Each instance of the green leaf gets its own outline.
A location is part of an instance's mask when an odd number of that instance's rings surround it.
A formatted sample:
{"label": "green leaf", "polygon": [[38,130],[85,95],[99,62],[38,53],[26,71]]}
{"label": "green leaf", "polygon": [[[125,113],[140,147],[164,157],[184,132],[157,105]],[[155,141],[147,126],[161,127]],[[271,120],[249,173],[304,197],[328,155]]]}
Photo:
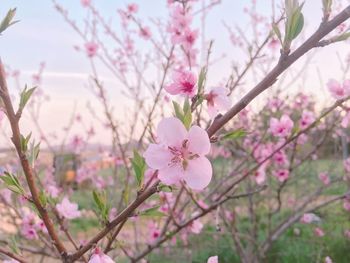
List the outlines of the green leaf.
{"label": "green leaf", "polygon": [[204,89],[204,85],[206,78],[207,73],[207,69],[206,67],[202,67],[198,78],[198,94],[201,94]]}
{"label": "green leaf", "polygon": [[12,21],[16,13],[16,8],[12,9],[10,9],[5,17],[2,21],[0,25],[0,35],[4,31],[9,27],[14,24],[18,22],[19,21]]}
{"label": "green leaf", "polygon": [[20,140],[21,150],[23,153],[27,152],[28,148],[28,144],[30,140],[32,133],[30,133],[25,137],[21,134]]}
{"label": "green leaf", "polygon": [[183,119],[184,113],[182,109],[181,110],[181,106],[177,103],[178,102],[172,101],[175,112],[175,116],[179,119],[181,120]]}
{"label": "green leaf", "polygon": [[12,236],[10,240],[9,246],[13,253],[14,252],[15,254],[19,254],[20,252],[19,247],[18,249],[17,241],[15,237],[16,236]]}
{"label": "green leaf", "polygon": [[47,196],[44,191],[41,191],[39,194],[40,203],[45,207],[47,205],[48,201],[48,200]]}
{"label": "green leaf", "polygon": [[173,191],[173,187],[163,184],[159,184],[158,189],[159,191],[166,192],[171,192]]}
{"label": "green leaf", "polygon": [[133,159],[131,159],[132,166],[136,176],[137,184],[138,182],[138,187],[141,187],[143,184],[144,178],[144,174],[147,168],[145,160],[135,149]]}
{"label": "green leaf", "polygon": [[99,218],[100,216],[104,222],[107,222],[108,220],[109,213],[110,209],[110,205],[108,203],[107,195],[105,191],[98,192],[94,190],[93,193],[93,197],[97,210]]}
{"label": "green leaf", "polygon": [[282,42],[282,38],[281,33],[277,24],[276,23],[272,23],[272,27],[273,31],[279,40],[281,44]]}
{"label": "green leaf", "polygon": [[25,106],[29,100],[36,88],[37,87],[30,88],[32,89],[27,90],[27,85],[25,85],[25,87],[23,91],[21,92],[20,97],[20,102],[19,106],[20,110],[23,110]]}
{"label": "green leaf", "polygon": [[165,216],[166,214],[162,213],[164,212],[159,211],[159,207],[160,207],[159,205],[139,212],[138,215],[143,216]]}
{"label": "green leaf", "polygon": [[225,139],[229,139],[232,140],[240,138],[245,137],[247,133],[244,129],[239,129],[237,130],[236,130],[229,132],[222,136],[224,137],[221,138]]}
{"label": "green leaf", "polygon": [[29,161],[32,167],[34,167],[35,162],[37,159],[39,155],[40,149],[40,141],[39,143],[35,145],[35,142],[33,142],[31,143],[30,152],[29,150],[30,154],[28,158],[28,162]]}
{"label": "green leaf", "polygon": [[19,181],[17,177],[13,174],[6,172],[5,171],[3,176],[0,176],[0,178],[5,184],[8,189],[16,193],[21,195],[24,194],[24,190]]}

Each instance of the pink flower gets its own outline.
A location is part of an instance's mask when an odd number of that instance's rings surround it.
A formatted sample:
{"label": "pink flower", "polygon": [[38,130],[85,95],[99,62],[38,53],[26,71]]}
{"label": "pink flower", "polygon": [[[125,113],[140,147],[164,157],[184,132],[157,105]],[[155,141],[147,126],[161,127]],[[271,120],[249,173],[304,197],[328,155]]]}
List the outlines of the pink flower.
{"label": "pink flower", "polygon": [[183,46],[186,51],[190,50],[193,46],[195,42],[198,37],[198,30],[194,30],[186,29],[183,36],[182,37],[181,42]]}
{"label": "pink flower", "polygon": [[[342,120],[341,125],[343,128],[347,128],[349,126],[350,122],[350,111],[348,111]],[[1,122],[1,118],[0,116],[0,120]]]}
{"label": "pink flower", "polygon": [[128,3],[127,9],[128,13],[137,13],[138,9],[138,5],[135,3],[130,3],[129,5]]}
{"label": "pink flower", "polygon": [[149,27],[142,27],[141,26],[140,31],[139,33],[142,38],[146,40],[150,39],[151,36],[151,32]]}
{"label": "pink flower", "polygon": [[289,171],[286,169],[282,169],[275,171],[274,174],[277,179],[281,182],[283,182],[288,179],[289,175]]}
{"label": "pink flower", "polygon": [[307,127],[315,121],[315,117],[313,113],[309,111],[305,110],[307,111],[303,111],[300,122],[300,128],[303,129],[307,128]]}
{"label": "pink flower", "polygon": [[228,110],[231,106],[231,102],[228,96],[228,90],[224,88],[220,87],[219,87],[212,89],[205,97],[207,101],[208,111],[210,118],[215,118],[218,114],[220,111],[224,111]]}
{"label": "pink flower", "polygon": [[67,197],[64,197],[61,203],[57,204],[56,203],[56,208],[61,216],[67,219],[72,219],[77,218],[81,216],[81,212],[78,209],[78,205],[75,203],[71,203]]}
{"label": "pink flower", "polygon": [[344,231],[345,238],[346,236],[349,240],[350,238],[350,230],[348,229]]}
{"label": "pink flower", "polygon": [[81,4],[83,7],[87,7],[91,5],[91,0],[81,0]]}
{"label": "pink flower", "polygon": [[346,159],[343,161],[344,168],[346,172],[350,172],[350,157]]}
{"label": "pink flower", "polygon": [[333,263],[332,259],[328,256],[326,258],[325,256],[325,261],[323,262],[328,263]]}
{"label": "pink flower", "polygon": [[87,42],[86,44],[85,42],[85,47],[86,53],[90,58],[95,56],[97,53],[98,48],[98,44],[94,42]]}
{"label": "pink flower", "polygon": [[327,173],[328,172],[322,172],[319,174],[319,178],[323,183],[325,185],[329,185],[330,183],[330,179]]}
{"label": "pink flower", "polygon": [[345,210],[350,212],[350,200],[349,199],[345,199],[343,205],[343,207]]}
{"label": "pink flower", "polygon": [[89,259],[88,263],[115,263],[108,255],[104,254],[102,250],[101,249],[97,247],[98,248],[95,248],[94,252],[90,259]]}
{"label": "pink flower", "polygon": [[189,71],[179,70],[180,71],[175,71],[173,75],[173,83],[165,87],[165,90],[169,93],[173,95],[175,95],[182,94],[191,97],[195,96],[197,79],[196,77],[193,73]]}
{"label": "pink flower", "polygon": [[202,230],[203,228],[203,224],[197,219],[198,220],[194,220],[190,226],[190,228],[191,232],[195,234],[199,234]]}
{"label": "pink flower", "polygon": [[300,220],[301,223],[308,224],[314,222],[319,222],[321,219],[316,215],[312,213],[305,213]]}
{"label": "pink flower", "polygon": [[317,227],[314,229],[314,232],[317,237],[323,237],[325,234],[323,230],[321,228]]}
{"label": "pink flower", "polygon": [[20,262],[14,259],[10,259],[8,260],[4,260],[3,263],[20,263]]}
{"label": "pink flower", "polygon": [[334,79],[330,79],[327,84],[328,89],[333,97],[338,100],[339,99],[343,99],[350,95],[350,80],[345,80],[342,85],[337,81]]}
{"label": "pink flower", "polygon": [[255,180],[258,185],[262,185],[266,180],[266,176],[265,169],[263,168],[261,168],[257,170],[255,174]]}
{"label": "pink flower", "polygon": [[289,136],[291,132],[294,125],[292,120],[290,119],[288,115],[281,115],[283,116],[279,120],[275,118],[271,118],[270,123],[270,130],[273,135],[279,137],[285,137]]}
{"label": "pink flower", "polygon": [[218,263],[218,256],[212,256],[208,258],[207,263]]}
{"label": "pink flower", "polygon": [[278,151],[273,157],[274,162],[279,165],[287,165],[289,162],[287,156],[284,151],[280,150],[282,151]]}
{"label": "pink flower", "polygon": [[197,126],[192,126],[188,132],[179,119],[173,117],[162,119],[157,128],[157,135],[159,140],[159,144],[150,144],[144,155],[144,157],[148,166],[153,169],[158,170],[158,177],[164,184],[176,184],[183,179],[189,187],[196,190],[202,190],[210,183],[212,175],[212,167],[210,162],[205,156],[210,152],[210,141],[208,135],[205,130]]}

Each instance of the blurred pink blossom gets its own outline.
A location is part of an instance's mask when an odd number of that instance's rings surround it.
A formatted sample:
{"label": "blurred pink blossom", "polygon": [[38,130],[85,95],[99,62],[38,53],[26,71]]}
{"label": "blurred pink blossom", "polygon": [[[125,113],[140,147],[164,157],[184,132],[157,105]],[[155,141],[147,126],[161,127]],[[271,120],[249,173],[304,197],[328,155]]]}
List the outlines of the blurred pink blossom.
{"label": "blurred pink blossom", "polygon": [[78,209],[78,205],[75,203],[71,203],[67,197],[64,197],[61,203],[56,204],[56,208],[60,215],[65,218],[68,219],[72,219],[77,218],[81,216],[81,212]]}
{"label": "blurred pink blossom", "polygon": [[289,136],[292,130],[294,124],[293,123],[293,122],[288,115],[282,115],[282,116],[279,120],[275,118],[271,118],[270,123],[270,130],[273,135],[279,137],[285,137]]}

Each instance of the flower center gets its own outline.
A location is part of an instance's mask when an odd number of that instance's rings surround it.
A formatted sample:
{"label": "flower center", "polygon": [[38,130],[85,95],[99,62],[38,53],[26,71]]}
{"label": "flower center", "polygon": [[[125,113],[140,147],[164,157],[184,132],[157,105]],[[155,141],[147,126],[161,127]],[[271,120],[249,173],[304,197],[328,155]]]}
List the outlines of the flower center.
{"label": "flower center", "polygon": [[178,165],[180,164],[183,168],[185,171],[186,167],[187,169],[188,161],[198,157],[198,155],[193,153],[188,150],[189,143],[188,140],[184,140],[181,146],[181,148],[168,146],[168,148],[173,156],[169,164],[168,163],[169,166]]}

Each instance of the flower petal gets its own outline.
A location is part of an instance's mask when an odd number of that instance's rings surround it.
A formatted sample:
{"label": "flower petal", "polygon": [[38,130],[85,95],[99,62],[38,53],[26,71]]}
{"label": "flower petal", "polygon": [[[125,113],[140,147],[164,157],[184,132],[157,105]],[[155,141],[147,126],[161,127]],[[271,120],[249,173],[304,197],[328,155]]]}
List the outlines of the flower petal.
{"label": "flower petal", "polygon": [[179,165],[172,165],[170,166],[166,166],[168,167],[159,170],[158,173],[158,179],[163,182],[163,183],[168,185],[177,184],[180,180],[182,178],[183,170],[181,166]]}
{"label": "flower petal", "polygon": [[188,148],[190,152],[201,155],[205,155],[209,153],[210,151],[211,146],[209,138],[207,132],[203,129],[198,126],[192,126],[190,129],[188,134],[189,148]]}
{"label": "flower petal", "polygon": [[167,166],[168,164],[171,160],[172,156],[169,150],[164,146],[156,144],[150,144],[145,152],[144,151],[143,157],[144,157],[147,164],[150,168],[157,169],[161,169]]}
{"label": "flower petal", "polygon": [[195,190],[201,190],[205,188],[210,183],[212,176],[212,168],[211,164],[207,158],[203,157],[200,157],[189,161],[184,174],[184,180],[189,187]]}
{"label": "flower petal", "polygon": [[171,118],[164,118],[159,124],[157,130],[157,136],[160,142],[165,145],[168,146],[176,146],[180,147],[185,139],[187,138],[187,131],[186,129],[180,120],[174,117],[169,117]]}

